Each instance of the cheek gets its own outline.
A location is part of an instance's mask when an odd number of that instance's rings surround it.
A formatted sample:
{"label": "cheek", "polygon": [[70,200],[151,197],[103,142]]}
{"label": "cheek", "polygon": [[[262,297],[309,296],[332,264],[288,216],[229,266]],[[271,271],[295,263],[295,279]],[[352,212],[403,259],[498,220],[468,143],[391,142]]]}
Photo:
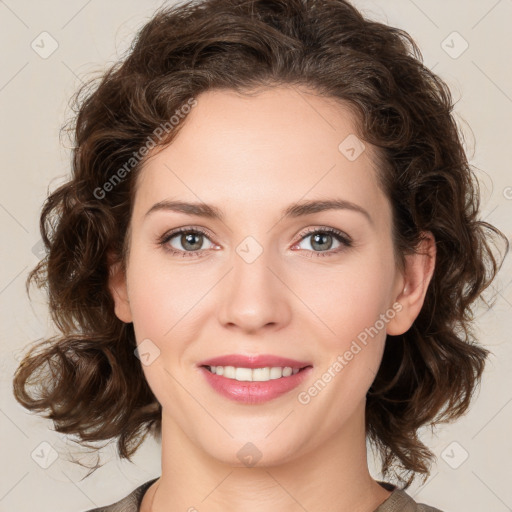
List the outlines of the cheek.
{"label": "cheek", "polygon": [[[383,332],[379,335],[384,337],[385,329],[379,319],[381,314],[385,313],[390,306],[389,302],[394,273],[392,257],[378,257],[382,253],[376,249],[357,254],[342,262],[338,267],[310,266],[309,270],[296,274],[301,276],[294,290],[318,321],[322,330],[328,333],[329,344],[334,345],[337,350],[346,346],[359,335],[376,325],[377,329]],[[371,334],[376,335],[373,328]]]}
{"label": "cheek", "polygon": [[142,253],[133,255],[128,276],[130,307],[132,312],[135,331],[138,339],[145,337],[160,339],[172,337],[184,325],[189,324],[200,299],[212,285],[198,272],[192,272],[183,267],[169,265],[164,258],[149,258]]}
{"label": "cheek", "polygon": [[141,359],[142,368],[146,381],[154,394],[162,405],[167,404],[176,399],[179,387],[173,377],[181,364],[189,340],[194,338],[199,325],[194,315],[199,298],[204,294],[205,290],[197,288],[199,282],[191,282],[191,272],[180,272],[179,268],[171,266],[160,258],[160,262],[150,255],[135,251],[131,256],[128,272],[128,281],[129,297],[135,335],[140,353],[149,353],[149,361]]}

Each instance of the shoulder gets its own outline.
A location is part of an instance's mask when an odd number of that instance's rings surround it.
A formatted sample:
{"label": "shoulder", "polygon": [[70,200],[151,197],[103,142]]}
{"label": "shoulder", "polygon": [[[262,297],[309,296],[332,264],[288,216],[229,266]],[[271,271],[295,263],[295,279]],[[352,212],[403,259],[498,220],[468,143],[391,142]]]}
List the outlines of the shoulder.
{"label": "shoulder", "polygon": [[159,477],[156,477],[140,485],[126,496],[120,500],[112,504],[88,510],[83,512],[139,512],[143,496],[146,491]]}
{"label": "shoulder", "polygon": [[395,488],[390,495],[374,512],[444,512],[439,509],[422,503],[417,503],[408,493],[401,489]]}

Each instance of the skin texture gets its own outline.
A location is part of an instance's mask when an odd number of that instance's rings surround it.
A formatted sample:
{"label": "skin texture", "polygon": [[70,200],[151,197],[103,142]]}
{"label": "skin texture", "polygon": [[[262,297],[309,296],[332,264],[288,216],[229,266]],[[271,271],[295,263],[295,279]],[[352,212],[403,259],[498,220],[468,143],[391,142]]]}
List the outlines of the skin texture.
{"label": "skin texture", "polygon": [[[201,94],[175,141],[147,161],[139,176],[131,224],[131,242],[126,276],[113,264],[110,285],[119,320],[133,322],[138,344],[148,338],[161,352],[149,366],[143,366],[145,378],[162,406],[162,477],[145,493],[142,512],[161,512],[173,510],[230,511],[310,511],[371,512],[391,494],[375,482],[368,472],[364,425],[365,397],[380,364],[387,334],[399,335],[409,329],[420,311],[435,263],[435,244],[431,235],[421,248],[429,254],[408,256],[405,273],[400,273],[394,260],[391,233],[391,207],[377,183],[370,145],[352,162],[337,147],[355,128],[352,115],[345,106],[304,89],[281,87],[264,89],[248,98],[231,91],[211,91]],[[312,363],[313,371],[299,388],[266,403],[255,405],[235,403],[219,395],[206,383],[197,366],[201,360],[230,353],[278,355]],[[398,301],[402,308],[307,405],[299,403],[297,395],[314,384],[359,335]],[[349,209],[325,211],[298,218],[281,219],[281,210],[302,200],[345,198],[367,210],[372,220]],[[179,227],[202,227],[209,235],[196,239],[202,253],[173,256],[157,243],[160,236]],[[165,199],[210,203],[223,211],[223,221],[162,210],[144,216],[154,204]],[[336,228],[353,239],[351,248],[332,238],[332,246],[318,246],[307,229]],[[236,248],[250,235],[264,251],[250,264],[239,255]],[[263,454],[256,466],[246,467],[236,454],[249,441]],[[166,243],[186,253],[181,234]]]}

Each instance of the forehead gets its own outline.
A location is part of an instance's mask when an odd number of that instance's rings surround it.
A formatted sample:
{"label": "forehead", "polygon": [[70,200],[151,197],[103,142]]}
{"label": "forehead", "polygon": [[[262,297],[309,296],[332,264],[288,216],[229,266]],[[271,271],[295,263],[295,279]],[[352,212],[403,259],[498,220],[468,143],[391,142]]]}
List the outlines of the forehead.
{"label": "forehead", "polygon": [[361,142],[356,134],[356,116],[348,107],[333,99],[319,96],[312,91],[293,87],[277,87],[262,90],[247,96],[228,90],[214,90],[203,93],[196,98],[197,104],[192,108],[178,134],[171,144],[148,160],[140,171],[133,216],[142,216],[155,202],[170,198],[212,204],[224,210],[230,207],[234,213],[252,215],[279,209],[300,200],[326,198],[342,198],[356,203],[374,212],[387,207],[387,201],[378,185],[375,164],[374,148]]}

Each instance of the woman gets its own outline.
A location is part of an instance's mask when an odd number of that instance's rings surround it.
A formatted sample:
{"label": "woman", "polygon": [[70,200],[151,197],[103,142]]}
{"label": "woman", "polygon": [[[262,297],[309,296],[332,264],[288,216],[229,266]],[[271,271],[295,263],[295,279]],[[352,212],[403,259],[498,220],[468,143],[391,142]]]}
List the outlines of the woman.
{"label": "woman", "polygon": [[[126,58],[114,65],[96,86],[77,94],[76,141],[71,180],[50,195],[42,211],[41,226],[48,255],[28,278],[48,283],[51,312],[63,334],[28,354],[14,377],[15,397],[28,409],[49,411],[58,432],[78,434],[83,442],[117,438],[120,457],[130,458],[148,433],[162,437],[162,475],[143,484],[118,503],[95,511],[242,510],[373,512],[440,510],[417,502],[405,491],[417,475],[427,478],[433,455],[417,436],[418,428],[456,419],[466,411],[480,378],[488,351],[474,343],[469,308],[493,280],[500,265],[490,249],[491,234],[507,240],[497,228],[478,219],[478,190],[451,113],[452,103],[448,87],[422,64],[419,50],[406,32],[367,20],[345,0],[207,0],[160,9],[139,33]],[[29,377],[50,360],[54,374],[51,385],[34,397],[24,388]],[[367,466],[366,439],[378,450],[386,482],[372,479]]]}

